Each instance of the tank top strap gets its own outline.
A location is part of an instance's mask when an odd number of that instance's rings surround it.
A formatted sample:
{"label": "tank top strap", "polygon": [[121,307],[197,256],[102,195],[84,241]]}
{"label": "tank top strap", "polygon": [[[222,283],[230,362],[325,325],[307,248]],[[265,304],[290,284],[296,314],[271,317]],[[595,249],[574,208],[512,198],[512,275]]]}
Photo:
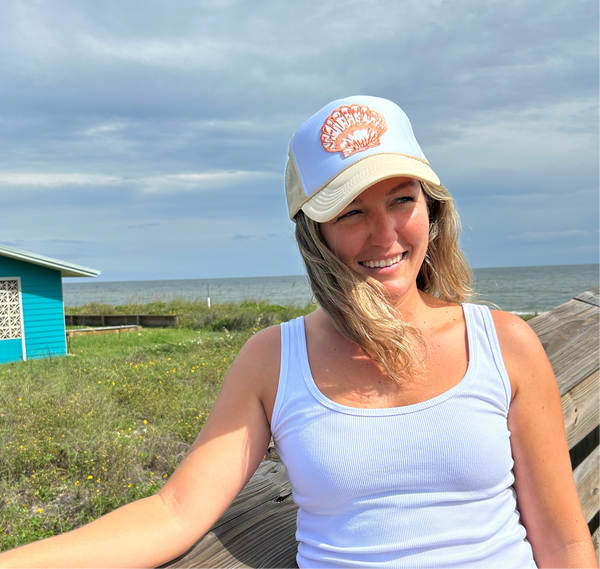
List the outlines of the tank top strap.
{"label": "tank top strap", "polygon": [[464,303],[463,307],[465,314],[469,339],[470,360],[476,362],[478,381],[472,385],[477,390],[486,389],[491,394],[495,393],[507,414],[511,398],[511,385],[502,355],[494,322],[490,309],[484,305]]}
{"label": "tank top strap", "polygon": [[289,405],[293,393],[304,387],[301,375],[297,373],[298,362],[307,361],[304,320],[302,316],[287,322],[281,323],[280,327],[281,333],[281,357],[277,393],[271,421],[271,429],[273,433],[276,431],[282,416],[282,407]]}

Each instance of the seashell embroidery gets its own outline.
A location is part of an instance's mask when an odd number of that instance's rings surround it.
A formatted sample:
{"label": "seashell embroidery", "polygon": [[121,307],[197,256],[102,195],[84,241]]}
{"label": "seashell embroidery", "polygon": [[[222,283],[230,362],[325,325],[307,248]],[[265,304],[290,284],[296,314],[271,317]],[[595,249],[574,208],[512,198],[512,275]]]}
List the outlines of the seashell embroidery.
{"label": "seashell embroidery", "polygon": [[324,149],[330,153],[341,152],[345,158],[357,152],[380,145],[380,137],[387,129],[385,119],[378,113],[365,105],[355,104],[350,106],[344,105],[333,111],[325,121],[321,130],[321,142]]}

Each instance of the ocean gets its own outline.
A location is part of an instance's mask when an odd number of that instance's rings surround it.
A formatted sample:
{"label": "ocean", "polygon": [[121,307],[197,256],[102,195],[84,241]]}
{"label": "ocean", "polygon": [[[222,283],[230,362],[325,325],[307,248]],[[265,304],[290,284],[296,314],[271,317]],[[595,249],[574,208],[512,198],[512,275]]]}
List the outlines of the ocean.
{"label": "ocean", "polygon": [[[71,283],[63,281],[65,306],[79,306],[94,302],[118,305],[133,302],[142,303],[168,299],[178,296],[206,301],[210,297],[211,303],[240,302],[251,300],[266,301],[276,304],[304,306],[313,301],[306,277],[302,275],[292,276],[211,279],[169,280]],[[479,299],[493,303],[502,309],[518,314],[541,313],[569,300],[578,294],[599,284],[599,264],[581,265],[565,265],[474,269],[474,288],[479,295]]]}

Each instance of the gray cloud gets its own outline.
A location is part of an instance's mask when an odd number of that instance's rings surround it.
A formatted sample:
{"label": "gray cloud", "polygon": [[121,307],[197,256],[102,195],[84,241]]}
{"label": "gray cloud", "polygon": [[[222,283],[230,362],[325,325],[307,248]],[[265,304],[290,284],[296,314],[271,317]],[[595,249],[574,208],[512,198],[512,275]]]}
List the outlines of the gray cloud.
{"label": "gray cloud", "polygon": [[155,227],[160,227],[161,224],[158,222],[147,222],[149,223],[144,223],[126,226],[124,227],[127,229],[147,229]]}
{"label": "gray cloud", "polygon": [[258,239],[262,240],[267,239],[276,239],[280,238],[285,235],[281,233],[269,233],[267,234],[236,234],[230,237],[233,240],[239,240]]}
{"label": "gray cloud", "polygon": [[519,235],[511,235],[507,236],[507,241],[518,241],[523,243],[534,242],[534,243],[541,242],[541,243],[552,242],[559,240],[587,240],[591,237],[597,237],[597,232],[587,231],[576,229],[569,229],[571,230],[553,231],[529,231]]}
{"label": "gray cloud", "polygon": [[47,239],[43,241],[47,243],[66,244],[75,244],[79,245],[87,242],[85,240],[63,239]]}

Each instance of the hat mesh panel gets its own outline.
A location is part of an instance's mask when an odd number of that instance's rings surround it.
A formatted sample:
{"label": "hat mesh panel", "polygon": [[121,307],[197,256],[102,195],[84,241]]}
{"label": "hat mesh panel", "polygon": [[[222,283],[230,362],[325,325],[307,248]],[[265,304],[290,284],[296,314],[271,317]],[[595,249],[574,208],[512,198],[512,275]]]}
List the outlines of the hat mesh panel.
{"label": "hat mesh panel", "polygon": [[291,152],[290,152],[285,175],[285,185],[289,211],[290,216],[292,219],[301,208],[304,203],[307,199],[294,158]]}

